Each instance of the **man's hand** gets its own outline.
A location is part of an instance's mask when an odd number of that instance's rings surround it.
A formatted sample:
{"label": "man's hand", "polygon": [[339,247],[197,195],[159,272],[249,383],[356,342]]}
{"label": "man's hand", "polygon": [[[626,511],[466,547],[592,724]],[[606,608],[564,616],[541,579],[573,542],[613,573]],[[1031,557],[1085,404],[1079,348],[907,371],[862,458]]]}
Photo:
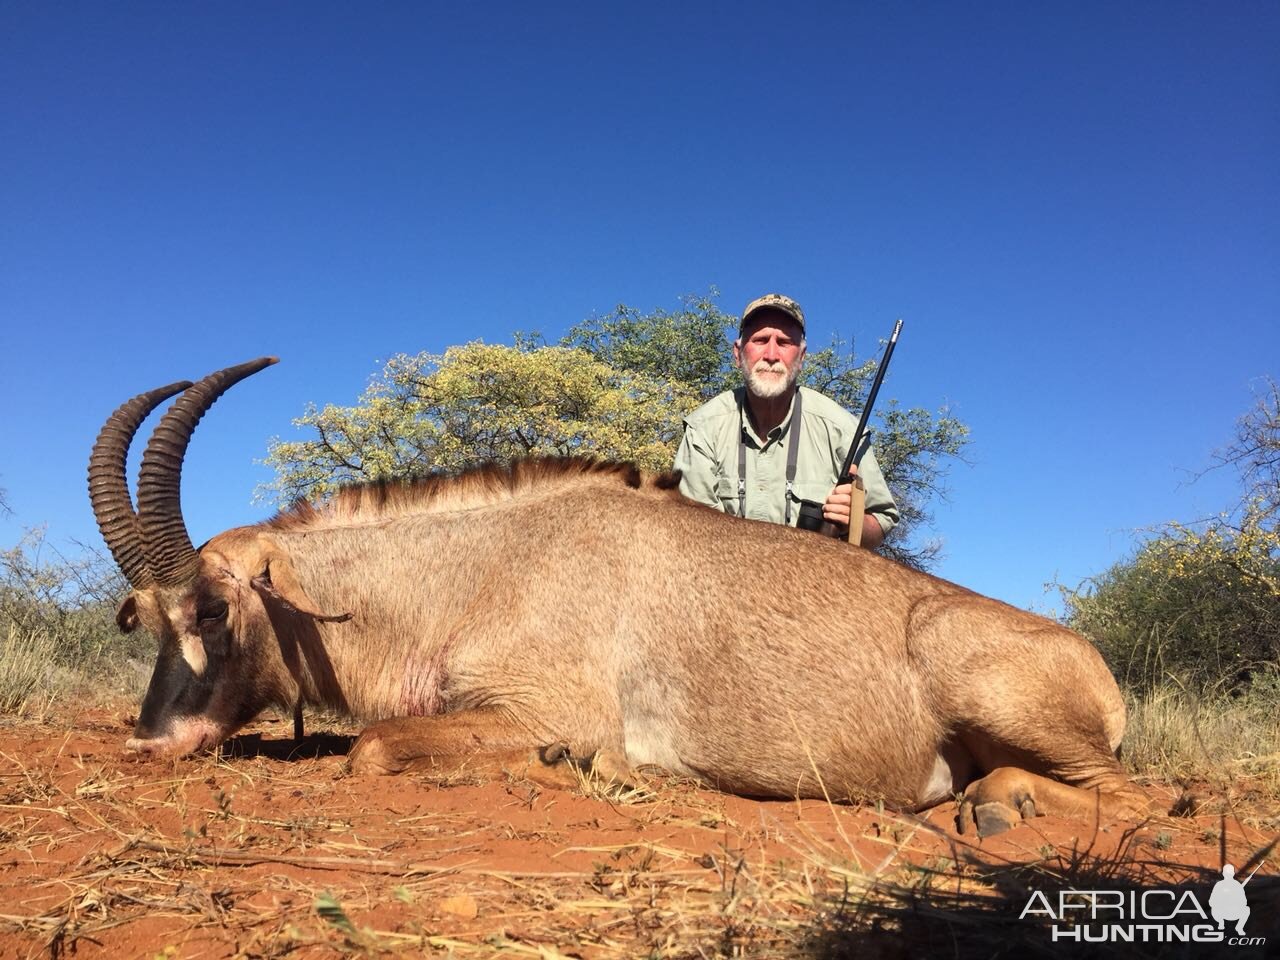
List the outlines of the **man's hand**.
{"label": "man's hand", "polygon": [[844,527],[849,526],[852,500],[852,483],[844,483],[835,487],[826,499],[823,505],[823,514],[825,519]]}
{"label": "man's hand", "polygon": [[[849,526],[852,501],[852,483],[845,483],[836,486],[823,503],[823,514],[825,519],[844,527]],[[883,531],[877,519],[869,514],[862,517],[862,533],[861,546],[871,550],[877,547],[883,542]],[[855,464],[852,468],[852,474],[857,475],[857,468]]]}

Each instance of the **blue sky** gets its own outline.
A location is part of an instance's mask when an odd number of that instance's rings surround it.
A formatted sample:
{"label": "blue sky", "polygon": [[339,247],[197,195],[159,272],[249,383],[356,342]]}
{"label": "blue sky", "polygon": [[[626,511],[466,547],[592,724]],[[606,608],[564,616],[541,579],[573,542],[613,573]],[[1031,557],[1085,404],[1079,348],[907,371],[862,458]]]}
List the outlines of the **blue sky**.
{"label": "blue sky", "polygon": [[387,356],[537,329],[551,336],[618,303],[675,309],[680,295],[717,286],[730,313],[763,291],[783,290],[805,305],[815,346],[840,331],[870,353],[900,315],[906,326],[883,397],[932,408],[947,402],[973,430],[968,464],[955,465],[934,532],[946,542],[941,575],[1022,606],[1052,607],[1045,581],[1076,583],[1126,555],[1140,527],[1207,516],[1232,502],[1235,478],[1221,471],[1190,484],[1250,405],[1259,378],[1280,373],[1280,6],[1273,3],[685,4],[640,4],[76,4],[0,3],[0,481],[16,514],[0,522],[0,545],[14,543],[24,527],[47,522],[53,541],[98,540],[83,483],[89,445],[108,412],[134,392],[271,352],[283,361],[224,396],[196,433],[184,476],[184,507],[194,541],[265,514],[250,498],[269,472],[255,462],[309,401],[350,403]]}

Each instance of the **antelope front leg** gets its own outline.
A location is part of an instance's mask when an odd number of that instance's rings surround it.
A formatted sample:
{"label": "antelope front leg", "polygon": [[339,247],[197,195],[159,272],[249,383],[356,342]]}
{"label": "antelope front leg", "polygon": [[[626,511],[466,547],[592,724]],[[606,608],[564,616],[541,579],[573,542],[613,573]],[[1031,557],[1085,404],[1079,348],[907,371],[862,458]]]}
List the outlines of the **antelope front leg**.
{"label": "antelope front leg", "polygon": [[957,815],[957,828],[962,835],[972,826],[980,838],[998,834],[1016,825],[1021,820],[1043,815],[1052,815],[1084,820],[1100,817],[1105,820],[1136,818],[1153,812],[1151,802],[1121,778],[1107,784],[1105,788],[1090,789],[1063,783],[1014,767],[1001,767],[971,784],[966,790]]}
{"label": "antelope front leg", "polygon": [[437,716],[393,718],[375,723],[364,730],[350,752],[348,760],[352,772],[358,774],[392,775],[412,771],[445,774],[460,772],[493,778],[508,774],[526,778],[545,786],[568,788],[578,785],[577,776],[569,764],[556,762],[558,757],[553,750],[540,749],[533,744],[529,732],[495,709],[475,709]]}

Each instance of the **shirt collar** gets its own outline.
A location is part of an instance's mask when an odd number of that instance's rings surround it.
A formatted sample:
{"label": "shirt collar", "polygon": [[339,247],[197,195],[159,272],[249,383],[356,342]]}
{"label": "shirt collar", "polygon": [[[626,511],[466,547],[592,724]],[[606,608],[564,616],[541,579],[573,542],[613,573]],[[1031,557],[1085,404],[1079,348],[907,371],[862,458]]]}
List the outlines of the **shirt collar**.
{"label": "shirt collar", "polygon": [[756,447],[762,449],[770,443],[775,443],[786,437],[794,416],[795,408],[795,402],[801,388],[797,386],[792,396],[788,411],[782,422],[772,430],[765,439],[761,439],[756,432],[747,411],[746,400],[747,392],[745,386],[737,389],[737,395],[741,429],[745,437],[749,439]]}

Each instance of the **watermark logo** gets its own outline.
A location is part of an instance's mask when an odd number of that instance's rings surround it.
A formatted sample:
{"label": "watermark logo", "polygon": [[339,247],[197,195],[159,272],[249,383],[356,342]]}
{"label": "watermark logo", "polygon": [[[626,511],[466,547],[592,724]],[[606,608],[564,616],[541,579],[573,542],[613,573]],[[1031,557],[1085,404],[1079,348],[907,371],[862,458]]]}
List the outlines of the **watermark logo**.
{"label": "watermark logo", "polygon": [[1223,879],[1216,883],[1209,897],[1210,910],[1220,929],[1225,927],[1227,921],[1235,921],[1235,931],[1240,937],[1245,935],[1244,925],[1249,916],[1250,912],[1244,887],[1256,872],[1256,868],[1243,883],[1234,879],[1235,867],[1229,863],[1223,866]]}
{"label": "watermark logo", "polygon": [[1033,890],[1019,918],[1048,921],[1052,942],[1103,943],[1161,943],[1184,942],[1253,946],[1264,945],[1266,937],[1249,937],[1245,927],[1250,915],[1246,887],[1262,864],[1257,865],[1243,881],[1235,880],[1235,867],[1227,863],[1208,897],[1208,910],[1192,890],[1154,889],[1143,890],[1067,889],[1049,893]]}

